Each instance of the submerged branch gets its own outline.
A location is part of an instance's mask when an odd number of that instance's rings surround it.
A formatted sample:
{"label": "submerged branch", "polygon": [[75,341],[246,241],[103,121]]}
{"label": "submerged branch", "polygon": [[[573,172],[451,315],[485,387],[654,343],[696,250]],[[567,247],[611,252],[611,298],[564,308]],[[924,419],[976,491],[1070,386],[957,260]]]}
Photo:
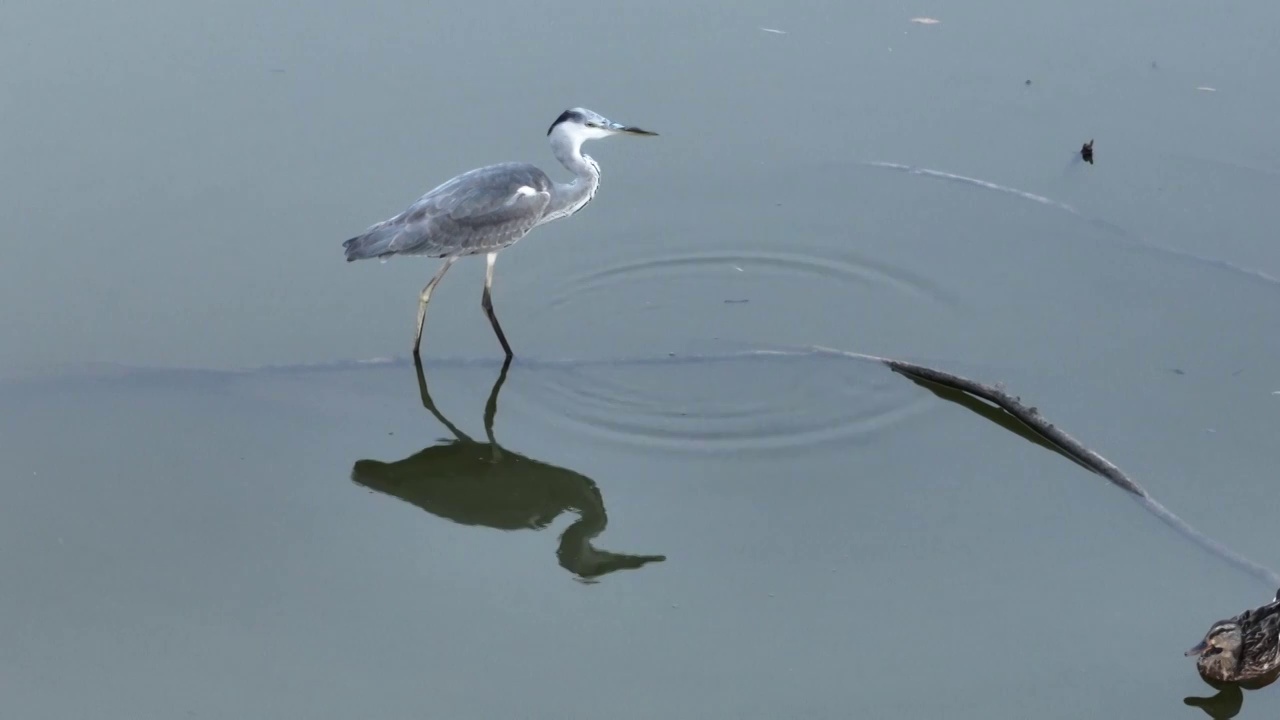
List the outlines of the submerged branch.
{"label": "submerged branch", "polygon": [[1050,445],[1056,451],[1129,493],[1158,518],[1201,547],[1275,588],[1280,588],[1280,574],[1237,553],[1199,531],[1161,504],[1117,466],[1044,418],[1035,407],[1027,406],[1017,397],[1000,388],[937,369],[905,361],[816,346],[818,353],[879,362],[896,372],[922,384],[934,384],[960,391],[994,404]]}

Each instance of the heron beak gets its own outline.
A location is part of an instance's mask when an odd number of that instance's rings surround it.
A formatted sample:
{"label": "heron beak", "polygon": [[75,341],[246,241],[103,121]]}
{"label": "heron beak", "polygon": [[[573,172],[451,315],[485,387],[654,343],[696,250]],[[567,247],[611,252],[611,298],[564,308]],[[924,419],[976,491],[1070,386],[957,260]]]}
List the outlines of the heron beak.
{"label": "heron beak", "polygon": [[640,136],[657,136],[658,133],[649,131],[633,126],[625,126],[615,123],[613,128],[615,132]]}
{"label": "heron beak", "polygon": [[1206,642],[1202,641],[1200,643],[1186,651],[1183,656],[1196,656],[1201,655],[1204,651],[1208,649]]}

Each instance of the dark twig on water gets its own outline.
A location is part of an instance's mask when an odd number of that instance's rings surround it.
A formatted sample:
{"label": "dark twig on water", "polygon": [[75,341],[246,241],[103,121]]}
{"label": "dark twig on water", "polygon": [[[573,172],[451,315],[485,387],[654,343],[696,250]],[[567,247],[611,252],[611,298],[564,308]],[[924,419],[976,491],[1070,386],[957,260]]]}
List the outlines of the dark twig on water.
{"label": "dark twig on water", "polygon": [[877,361],[896,372],[918,382],[935,384],[961,391],[995,405],[1049,443],[1057,451],[1090,471],[1103,477],[1130,494],[1158,518],[1198,545],[1273,587],[1280,587],[1280,576],[1272,570],[1244,557],[1200,532],[1160,503],[1118,467],[1045,419],[1036,408],[1025,405],[1021,400],[1000,388],[936,369],[904,361],[826,348],[816,348],[821,353]]}

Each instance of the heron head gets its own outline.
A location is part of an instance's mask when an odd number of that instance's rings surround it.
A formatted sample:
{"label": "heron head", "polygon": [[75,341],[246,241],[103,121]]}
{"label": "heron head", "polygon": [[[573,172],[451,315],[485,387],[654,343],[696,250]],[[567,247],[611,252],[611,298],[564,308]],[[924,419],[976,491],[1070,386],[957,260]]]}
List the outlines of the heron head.
{"label": "heron head", "polygon": [[548,136],[558,132],[578,142],[623,134],[654,137],[657,133],[615,122],[591,110],[579,107],[569,109],[563,112],[548,129]]}

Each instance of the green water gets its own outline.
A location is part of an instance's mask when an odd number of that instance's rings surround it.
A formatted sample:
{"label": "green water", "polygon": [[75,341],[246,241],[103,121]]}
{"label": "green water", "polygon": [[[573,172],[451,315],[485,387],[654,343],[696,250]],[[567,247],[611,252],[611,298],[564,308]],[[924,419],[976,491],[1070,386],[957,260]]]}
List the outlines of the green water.
{"label": "green water", "polygon": [[[876,365],[832,357],[740,357],[741,350],[815,344],[916,360],[1006,387],[1121,467],[1196,528],[1263,565],[1280,566],[1273,499],[1280,401],[1279,146],[1274,132],[1277,6],[1085,2],[1051,8],[981,0],[953,7],[877,7],[829,3],[487,4],[168,4],[132,0],[120,5],[19,3],[0,12],[1,214],[9,234],[0,268],[0,503],[0,715],[25,718],[487,718],[1204,717],[1183,698],[1213,696],[1183,653],[1216,620],[1268,600],[1271,589],[1185,540],[1113,486],[1053,453]],[[433,297],[424,350],[432,414],[407,356],[417,295],[436,262],[343,263],[339,243],[456,173],[484,163],[527,159],[564,178],[544,143],[547,124],[575,104],[662,133],[651,141],[606,140],[586,147],[605,170],[599,195],[580,215],[539,229],[499,258],[494,301],[517,356],[490,408],[501,354],[479,306],[483,262],[461,261]],[[1280,703],[1273,687],[1246,694],[1238,717],[1275,717]],[[1096,165],[1072,160],[1093,137]]]}

